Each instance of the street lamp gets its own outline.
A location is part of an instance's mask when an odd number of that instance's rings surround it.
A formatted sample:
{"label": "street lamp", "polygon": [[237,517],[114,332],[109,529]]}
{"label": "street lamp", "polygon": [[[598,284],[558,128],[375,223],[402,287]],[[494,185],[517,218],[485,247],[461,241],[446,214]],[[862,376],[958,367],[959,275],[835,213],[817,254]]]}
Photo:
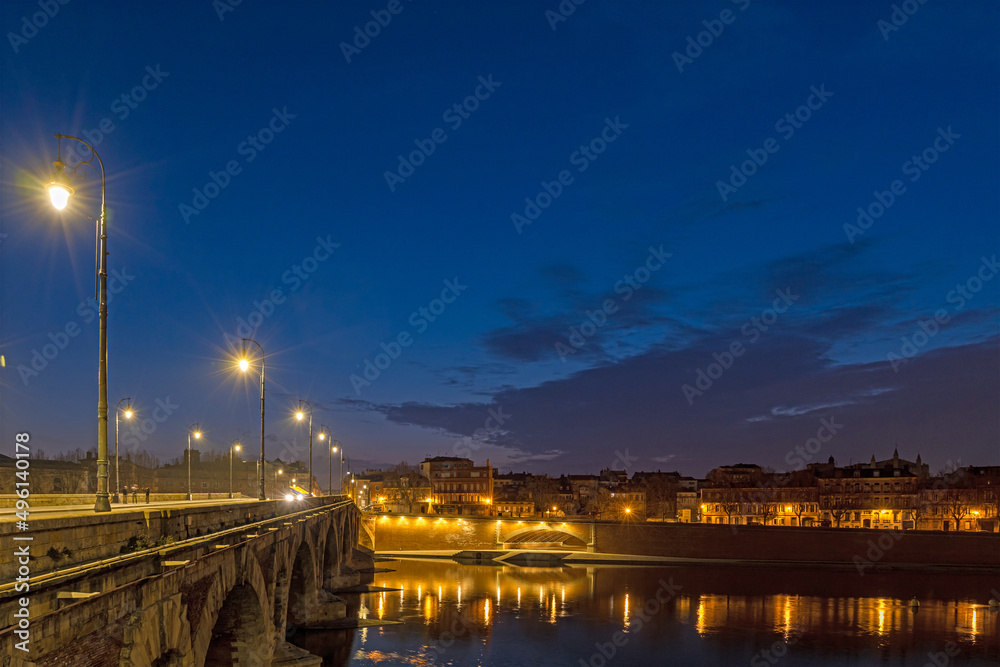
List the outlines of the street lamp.
{"label": "street lamp", "polygon": [[309,495],[312,496],[312,482],[313,478],[312,471],[312,441],[313,429],[312,425],[313,417],[313,411],[310,402],[299,399],[299,408],[296,414],[296,418],[301,422],[304,418],[304,413],[302,409],[303,404],[307,405],[309,412],[309,447],[308,470],[308,481],[307,483]]}
{"label": "street lamp", "polygon": [[194,435],[195,439],[199,439],[201,434],[197,423],[189,426],[188,431],[187,454],[187,500],[190,501],[193,499],[191,488],[191,436]]}
{"label": "street lamp", "polygon": [[116,478],[115,493],[112,502],[116,503],[120,503],[119,492],[120,494],[119,451],[119,415],[121,403],[125,401],[129,402],[126,406],[125,415],[125,419],[131,419],[133,413],[130,405],[130,398],[125,398],[120,400],[116,406]]}
{"label": "street lamp", "polygon": [[258,467],[259,471],[258,480],[259,484],[258,499],[262,501],[266,500],[265,487],[265,378],[265,355],[262,347],[256,340],[249,338],[242,338],[244,344],[239,361],[239,367],[241,371],[247,372],[249,368],[249,361],[247,353],[246,343],[253,343],[259,349],[261,358],[261,373],[260,377],[261,393],[261,432],[259,462]]}
{"label": "street lamp", "polygon": [[328,437],[329,441],[328,445],[329,461],[328,495],[332,495],[332,457],[333,453],[338,451],[338,447],[333,444],[337,441],[332,440],[332,434],[328,426],[322,424],[320,427],[318,436],[321,441]]}
{"label": "street lamp", "polygon": [[238,452],[241,448],[238,439],[231,444],[230,451],[230,484],[229,497],[231,500],[234,496],[233,491],[233,454],[234,450]]}
{"label": "street lamp", "polygon": [[280,494],[280,490],[278,486],[278,476],[283,474],[283,469],[276,469],[274,478],[275,490],[275,497],[277,498]]}
{"label": "street lamp", "polygon": [[54,164],[52,181],[46,185],[52,205],[58,210],[64,210],[74,190],[69,184],[69,179],[65,173],[66,164],[61,161],[61,140],[64,138],[82,143],[91,151],[91,158],[80,162],[73,167],[73,176],[85,164],[97,170],[92,161],[96,160],[100,168],[101,202],[100,217],[95,221],[97,226],[97,287],[95,296],[99,304],[99,372],[98,427],[97,488],[94,512],[110,512],[108,485],[108,415],[107,382],[107,254],[106,197],[106,179],[103,161],[90,143],[74,136],[54,134],[58,141],[58,156]]}
{"label": "street lamp", "polygon": [[343,480],[344,452],[342,444],[338,440],[334,440],[333,452],[337,452],[339,448],[340,458],[340,466],[338,482],[338,495],[343,495]]}

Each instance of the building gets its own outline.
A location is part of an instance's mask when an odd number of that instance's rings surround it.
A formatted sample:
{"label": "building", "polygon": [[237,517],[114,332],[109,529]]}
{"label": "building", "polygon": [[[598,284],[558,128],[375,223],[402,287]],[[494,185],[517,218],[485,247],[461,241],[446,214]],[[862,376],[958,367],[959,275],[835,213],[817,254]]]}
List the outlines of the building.
{"label": "building", "polygon": [[92,471],[81,463],[40,459],[28,459],[28,479],[23,480],[17,476],[18,469],[15,458],[0,454],[0,494],[14,494],[17,482],[26,481],[30,483],[31,494],[83,494],[96,492],[96,461]]}
{"label": "building", "polygon": [[677,491],[677,522],[686,523],[696,523],[701,522],[699,495],[698,491]]}
{"label": "building", "polygon": [[701,522],[734,525],[807,526],[818,525],[821,519],[819,492],[816,486],[781,486],[772,484],[742,487],[717,486],[701,489]]}
{"label": "building", "polygon": [[870,462],[837,467],[832,456],[826,464],[806,466],[815,473],[820,495],[821,523],[826,526],[904,530],[918,528],[917,519],[921,513],[918,495],[921,488],[929,479],[929,469],[918,454],[916,462],[900,459],[896,450],[892,458],[877,462],[873,454]]}
{"label": "building", "polygon": [[508,486],[495,489],[495,495],[493,501],[493,507],[497,517],[503,517],[516,518],[525,517],[531,517],[536,515],[534,501],[529,499],[521,498],[518,489]]}
{"label": "building", "polygon": [[369,487],[372,506],[379,511],[404,514],[413,513],[427,513],[431,504],[432,489],[429,481],[419,473],[413,472],[401,474],[391,471],[369,476]]}
{"label": "building", "polygon": [[717,467],[708,473],[705,480],[713,486],[750,487],[763,478],[763,470],[759,465],[739,463],[734,465]]}
{"label": "building", "polygon": [[425,459],[420,465],[422,475],[429,480],[431,487],[431,503],[427,513],[481,516],[492,516],[493,482],[494,471],[487,459],[487,466],[475,466],[471,459],[456,457],[439,456]]}

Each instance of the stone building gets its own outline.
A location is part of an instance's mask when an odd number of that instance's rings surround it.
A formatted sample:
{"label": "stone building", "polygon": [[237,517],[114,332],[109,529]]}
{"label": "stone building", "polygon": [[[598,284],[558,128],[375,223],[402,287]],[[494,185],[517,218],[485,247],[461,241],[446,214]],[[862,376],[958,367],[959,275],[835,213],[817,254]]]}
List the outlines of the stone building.
{"label": "stone building", "polygon": [[[26,459],[29,463],[27,469],[30,494],[83,494],[96,492],[96,469],[93,474],[85,465],[72,462],[34,459]],[[15,458],[0,454],[0,494],[14,494],[16,489],[15,483],[22,480],[16,476],[18,469]]]}
{"label": "stone building", "polygon": [[461,515],[488,516],[492,514],[493,482],[494,470],[487,459],[486,466],[475,466],[471,459],[455,457],[440,456],[426,459],[420,464],[421,472],[430,482],[432,503],[428,513]]}

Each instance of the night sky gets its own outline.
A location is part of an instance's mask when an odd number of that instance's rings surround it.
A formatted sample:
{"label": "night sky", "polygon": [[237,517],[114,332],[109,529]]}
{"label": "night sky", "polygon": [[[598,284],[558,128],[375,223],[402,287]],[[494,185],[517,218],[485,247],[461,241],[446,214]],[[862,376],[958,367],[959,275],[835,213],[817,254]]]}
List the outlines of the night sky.
{"label": "night sky", "polygon": [[[198,422],[217,451],[241,436],[253,460],[259,436],[258,379],[233,370],[233,346],[252,333],[267,353],[267,458],[305,458],[306,430],[291,417],[300,397],[343,444],[354,469],[457,453],[519,471],[585,473],[607,467],[703,474],[717,465],[751,461],[783,471],[832,456],[842,463],[921,454],[934,472],[948,464],[1000,465],[1000,264],[999,6],[994,2],[697,2],[263,2],[42,2],[0,4],[3,33],[0,335],[3,451],[10,455],[18,431],[47,453],[96,446],[98,324],[94,313],[94,219],[99,209],[99,179],[90,169],[65,213],[52,210],[43,188],[57,154],[56,132],[91,139],[106,165],[110,252],[109,381],[112,454],[115,403],[130,395],[146,432],[123,421],[122,447],[143,448],[166,462],[182,454],[189,424]],[[63,141],[63,160],[88,156],[82,145]],[[314,466],[325,469],[326,452],[316,444]]]}

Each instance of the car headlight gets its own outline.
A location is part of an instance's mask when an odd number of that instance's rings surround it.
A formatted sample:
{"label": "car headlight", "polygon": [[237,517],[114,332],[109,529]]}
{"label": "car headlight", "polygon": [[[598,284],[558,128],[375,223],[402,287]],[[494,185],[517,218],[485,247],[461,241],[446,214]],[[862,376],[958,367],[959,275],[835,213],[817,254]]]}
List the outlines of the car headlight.
{"label": "car headlight", "polygon": [[285,499],[286,501],[290,501],[294,499],[293,495],[291,494],[286,494]]}

